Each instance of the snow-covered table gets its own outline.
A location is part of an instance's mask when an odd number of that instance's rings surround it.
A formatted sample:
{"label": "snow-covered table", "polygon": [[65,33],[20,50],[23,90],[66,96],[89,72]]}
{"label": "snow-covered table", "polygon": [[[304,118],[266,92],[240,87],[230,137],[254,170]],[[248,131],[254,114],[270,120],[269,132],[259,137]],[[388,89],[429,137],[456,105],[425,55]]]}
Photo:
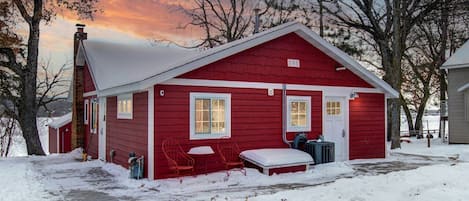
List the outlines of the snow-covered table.
{"label": "snow-covered table", "polygon": [[189,155],[195,159],[196,165],[195,163],[196,171],[198,171],[200,173],[207,173],[208,168],[208,164],[210,159],[213,155],[215,153],[211,147],[212,146],[199,146],[195,147],[192,147],[188,152]]}
{"label": "snow-covered table", "polygon": [[[304,171],[308,169],[309,165],[314,163],[313,158],[307,153],[296,149],[284,148],[278,148],[274,149],[262,149],[248,150],[241,152],[240,157],[244,160],[249,162],[263,169],[263,173],[270,175],[272,169],[277,169],[297,167],[304,167]],[[291,169],[297,171],[298,169],[299,168]]]}

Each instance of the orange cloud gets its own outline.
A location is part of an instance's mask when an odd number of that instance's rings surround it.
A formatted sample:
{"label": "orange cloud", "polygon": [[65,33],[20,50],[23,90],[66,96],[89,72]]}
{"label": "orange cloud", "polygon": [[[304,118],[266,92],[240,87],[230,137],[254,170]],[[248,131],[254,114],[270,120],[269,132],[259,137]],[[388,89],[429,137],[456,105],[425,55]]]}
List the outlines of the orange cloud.
{"label": "orange cloud", "polygon": [[[190,22],[190,18],[182,12],[182,8],[191,8],[191,0],[142,0],[137,1],[127,0],[108,0],[99,2],[98,7],[102,9],[104,13],[98,13],[95,17],[94,21],[84,21],[87,25],[110,28],[129,33],[143,38],[162,39],[181,41],[185,39],[190,40],[200,38],[201,30],[195,27],[183,29],[178,28]],[[62,15],[69,20],[73,21],[77,18],[71,13],[63,13]]]}

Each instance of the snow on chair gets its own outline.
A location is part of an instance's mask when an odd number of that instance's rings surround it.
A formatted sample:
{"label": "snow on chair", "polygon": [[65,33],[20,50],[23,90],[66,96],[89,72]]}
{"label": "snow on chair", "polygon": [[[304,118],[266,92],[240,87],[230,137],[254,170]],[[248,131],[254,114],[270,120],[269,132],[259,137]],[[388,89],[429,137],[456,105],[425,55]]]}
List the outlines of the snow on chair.
{"label": "snow on chair", "polygon": [[218,142],[217,147],[217,152],[218,152],[227,171],[227,176],[230,176],[230,172],[229,174],[230,169],[237,168],[242,173],[246,176],[246,171],[244,168],[244,164],[243,160],[239,157],[240,151],[238,146],[237,143],[233,142]]}
{"label": "snow on chair", "polygon": [[[162,144],[162,150],[167,160],[169,169],[173,171],[178,177],[184,175],[194,175],[194,168],[195,160],[187,154],[185,153],[177,140],[173,139],[165,139]],[[182,184],[182,179],[180,181]]]}

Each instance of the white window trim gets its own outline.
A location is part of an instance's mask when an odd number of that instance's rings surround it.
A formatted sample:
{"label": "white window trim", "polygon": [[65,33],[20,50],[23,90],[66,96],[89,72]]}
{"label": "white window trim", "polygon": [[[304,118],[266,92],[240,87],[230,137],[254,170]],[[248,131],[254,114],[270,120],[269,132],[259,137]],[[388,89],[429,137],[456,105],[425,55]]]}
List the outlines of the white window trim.
{"label": "white window trim", "polygon": [[[231,138],[231,94],[219,93],[199,93],[191,92],[190,95],[190,109],[189,107],[190,118],[189,122],[190,128],[190,140],[197,140],[214,139],[227,138]],[[226,128],[225,129],[225,133],[211,134],[196,134],[195,131],[195,100],[198,98],[208,98],[206,99],[219,98],[224,99],[226,104],[225,109],[225,120],[226,120],[225,124]]]}
{"label": "white window trim", "polygon": [[87,125],[88,125],[89,117],[89,101],[90,100],[86,99],[84,101],[84,124]]}
{"label": "white window trim", "polygon": [[[307,132],[311,131],[311,96],[287,96],[287,122],[287,132]],[[307,116],[306,126],[291,126],[291,114],[290,116],[291,108],[291,102],[293,102],[294,101],[302,101],[307,102],[307,106],[306,113],[307,111],[306,118]]]}
{"label": "white window trim", "polygon": [[[90,102],[90,119],[89,117],[90,124],[89,122],[90,132],[92,134],[96,134],[97,132],[97,128],[99,125],[98,118],[98,112],[99,114],[98,108],[96,108],[95,113],[93,113],[93,104],[95,104],[95,107],[99,107],[97,106],[99,105],[96,98],[92,98]],[[97,123],[96,127],[94,129],[93,126],[93,121],[91,119],[95,120]],[[91,118],[92,117],[94,118]]]}
{"label": "white window trim", "polygon": [[[132,119],[133,117],[133,94],[131,93],[127,93],[129,94],[122,94],[117,96],[117,119]],[[130,100],[131,103],[130,112],[119,112],[119,102],[122,100]]]}

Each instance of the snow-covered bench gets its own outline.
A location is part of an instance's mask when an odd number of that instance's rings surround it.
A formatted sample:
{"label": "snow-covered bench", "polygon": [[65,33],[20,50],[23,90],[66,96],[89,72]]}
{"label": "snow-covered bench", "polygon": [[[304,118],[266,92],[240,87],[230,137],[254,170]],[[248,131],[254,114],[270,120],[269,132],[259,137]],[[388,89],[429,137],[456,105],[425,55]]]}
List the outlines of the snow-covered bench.
{"label": "snow-covered bench", "polygon": [[313,158],[307,153],[299,150],[287,148],[279,148],[275,149],[262,149],[248,150],[241,152],[240,157],[244,160],[262,169],[263,174],[271,175],[274,173],[281,173],[299,171],[304,171],[308,170],[309,165],[314,163]]}

